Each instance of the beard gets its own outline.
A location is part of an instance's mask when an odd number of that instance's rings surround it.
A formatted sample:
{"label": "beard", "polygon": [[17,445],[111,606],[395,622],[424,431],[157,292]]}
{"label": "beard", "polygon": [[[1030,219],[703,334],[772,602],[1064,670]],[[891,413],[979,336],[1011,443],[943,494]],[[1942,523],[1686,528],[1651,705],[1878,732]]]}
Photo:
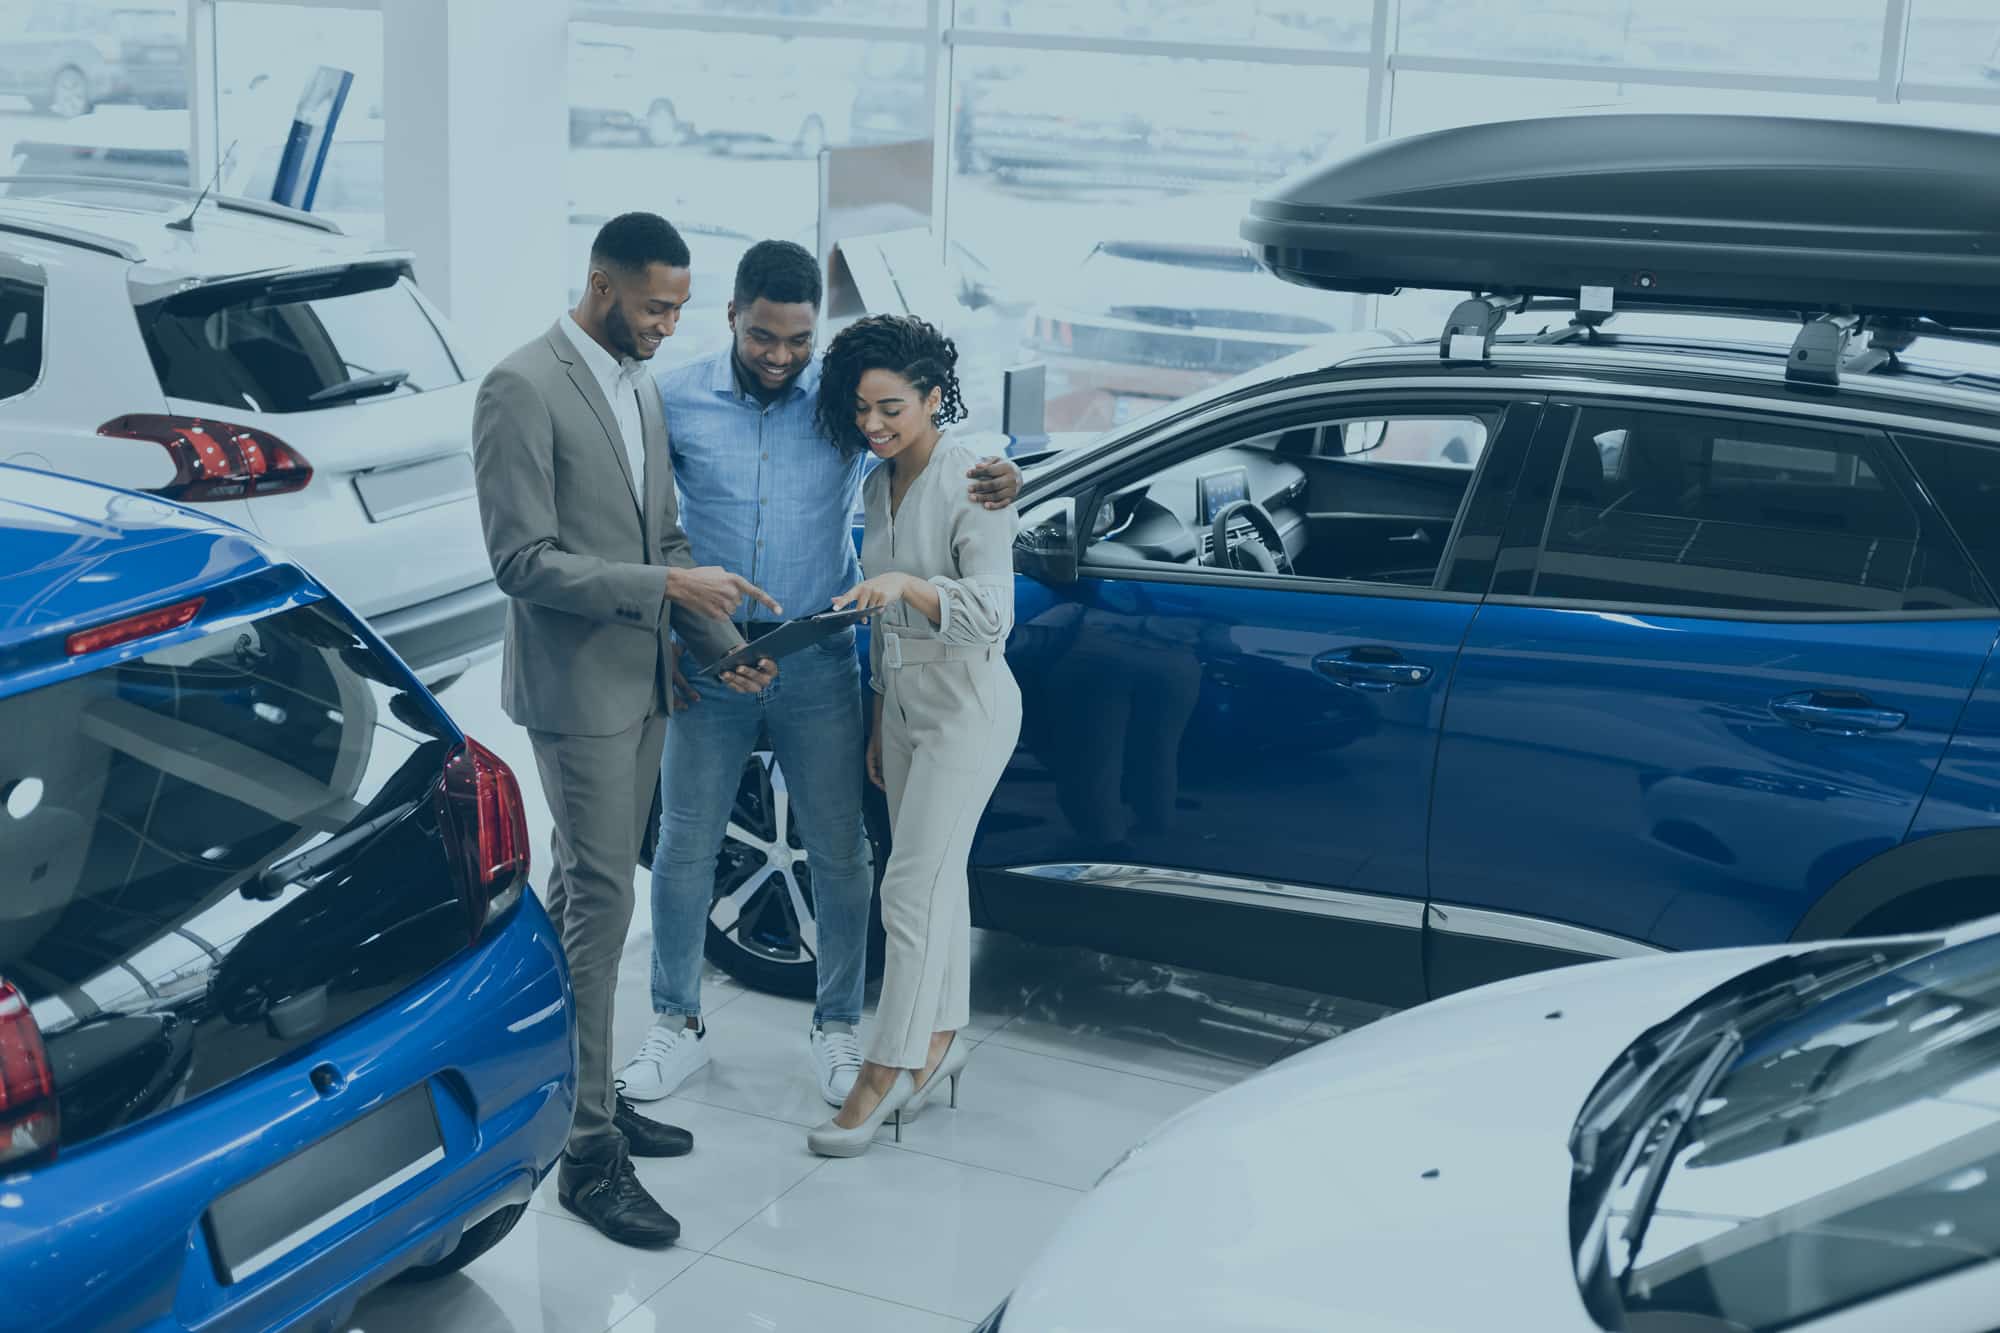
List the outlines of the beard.
{"label": "beard", "polygon": [[635,332],[619,306],[614,303],[607,310],[604,320],[605,335],[620,357],[641,360],[647,359],[651,354],[641,350]]}

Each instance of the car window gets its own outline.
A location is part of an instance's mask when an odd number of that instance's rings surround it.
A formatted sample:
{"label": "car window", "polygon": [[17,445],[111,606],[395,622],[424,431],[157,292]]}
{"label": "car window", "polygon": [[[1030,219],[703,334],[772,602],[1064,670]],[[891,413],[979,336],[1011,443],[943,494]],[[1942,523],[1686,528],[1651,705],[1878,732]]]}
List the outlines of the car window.
{"label": "car window", "polygon": [[43,361],[44,293],[40,282],[0,275],[0,400],[26,393],[40,379]]}
{"label": "car window", "polygon": [[1784,1328],[1989,1259],[2000,1244],[2000,939],[1991,937],[1931,954],[1827,999],[1773,1029],[1746,1033],[1746,1048],[1711,1088],[1670,1163],[1627,1281],[1626,1314],[1702,1316],[1757,1333]]}
{"label": "car window", "polygon": [[2000,588],[2000,446],[1904,435],[1898,440],[1932,497],[1984,575],[1990,592]]}
{"label": "car window", "polygon": [[[1417,414],[1309,420],[1216,447],[1119,484],[1094,516],[1086,564],[1209,572],[1221,576],[1240,571],[1426,588],[1435,586],[1478,461],[1497,422],[1475,414]],[[1228,522],[1224,549],[1214,546],[1214,519],[1223,508],[1240,499],[1254,502],[1270,519],[1284,545],[1284,559],[1278,561],[1250,514],[1240,511]],[[1257,549],[1272,555],[1275,570],[1265,568]]]}
{"label": "car window", "polygon": [[1791,612],[1901,612],[1978,608],[1985,599],[1972,570],[1938,523],[1926,524],[1910,494],[1890,480],[1888,441],[1873,433],[1614,407],[1590,407],[1576,417],[1532,592],[1543,598],[1712,610]]}
{"label": "car window", "polygon": [[1411,464],[1469,469],[1476,467],[1485,450],[1488,436],[1485,422],[1471,417],[1397,417],[1388,419],[1347,422],[1320,432],[1318,452],[1350,462]]}
{"label": "car window", "polygon": [[[394,394],[413,394],[458,384],[463,378],[438,330],[421,306],[408,279],[383,268],[360,268],[336,274],[199,289],[140,308],[140,323],[164,391],[171,397],[271,414],[305,411]],[[332,392],[353,381],[407,372],[406,377],[384,393],[354,397]]]}

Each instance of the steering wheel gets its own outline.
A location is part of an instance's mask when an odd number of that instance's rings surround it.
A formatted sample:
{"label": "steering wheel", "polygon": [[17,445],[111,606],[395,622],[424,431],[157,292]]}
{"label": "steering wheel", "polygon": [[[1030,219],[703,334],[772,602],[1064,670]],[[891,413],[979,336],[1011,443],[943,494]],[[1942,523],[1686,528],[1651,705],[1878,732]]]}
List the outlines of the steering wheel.
{"label": "steering wheel", "polygon": [[[1256,501],[1245,499],[1228,503],[1216,514],[1211,527],[1211,539],[1207,564],[1213,567],[1271,574],[1293,574],[1294,570],[1277,525],[1271,515]],[[1229,524],[1239,515],[1247,519],[1254,532],[1242,542],[1232,545],[1228,538]]]}

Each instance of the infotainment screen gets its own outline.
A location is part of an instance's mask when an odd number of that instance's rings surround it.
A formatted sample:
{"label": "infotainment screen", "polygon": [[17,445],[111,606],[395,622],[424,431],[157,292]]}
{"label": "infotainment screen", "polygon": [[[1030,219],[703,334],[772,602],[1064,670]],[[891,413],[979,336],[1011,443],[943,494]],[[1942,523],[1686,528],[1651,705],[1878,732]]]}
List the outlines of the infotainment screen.
{"label": "infotainment screen", "polygon": [[1219,513],[1230,504],[1249,498],[1249,482],[1247,469],[1240,466],[1199,475],[1196,480],[1198,524],[1210,525]]}

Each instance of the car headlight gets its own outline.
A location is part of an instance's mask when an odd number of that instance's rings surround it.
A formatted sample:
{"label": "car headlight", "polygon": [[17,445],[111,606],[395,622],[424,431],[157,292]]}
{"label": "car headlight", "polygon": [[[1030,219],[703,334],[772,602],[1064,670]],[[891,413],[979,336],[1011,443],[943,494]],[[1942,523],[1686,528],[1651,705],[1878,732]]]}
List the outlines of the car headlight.
{"label": "car headlight", "polygon": [[1001,1304],[988,1315],[985,1320],[974,1329],[972,1333],[1000,1333],[1003,1318],[1007,1308],[1008,1300],[1003,1300]]}

